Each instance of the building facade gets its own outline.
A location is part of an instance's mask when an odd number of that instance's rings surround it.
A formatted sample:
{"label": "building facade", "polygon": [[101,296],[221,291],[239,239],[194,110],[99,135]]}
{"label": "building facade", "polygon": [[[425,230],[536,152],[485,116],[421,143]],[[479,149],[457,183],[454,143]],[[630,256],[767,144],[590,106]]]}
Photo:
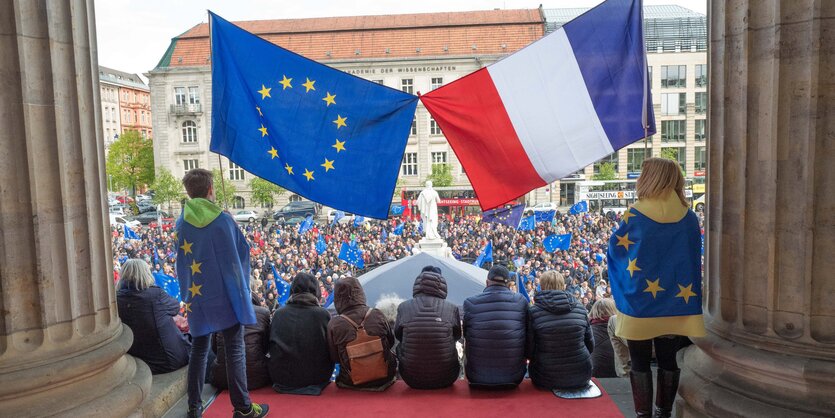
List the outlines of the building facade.
{"label": "building facade", "polygon": [[134,130],[146,137],[153,137],[153,129],[151,109],[150,89],[137,74],[133,74],[99,66],[100,97],[102,110],[103,136],[106,148],[126,130]]}

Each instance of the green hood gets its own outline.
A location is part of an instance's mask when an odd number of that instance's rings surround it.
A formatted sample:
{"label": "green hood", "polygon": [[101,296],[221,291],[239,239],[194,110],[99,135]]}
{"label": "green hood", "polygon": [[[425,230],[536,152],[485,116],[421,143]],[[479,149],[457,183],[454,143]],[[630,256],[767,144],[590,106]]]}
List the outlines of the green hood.
{"label": "green hood", "polygon": [[219,216],[222,211],[221,208],[214,203],[204,198],[195,198],[186,202],[183,215],[184,221],[198,228],[202,228],[208,225]]}

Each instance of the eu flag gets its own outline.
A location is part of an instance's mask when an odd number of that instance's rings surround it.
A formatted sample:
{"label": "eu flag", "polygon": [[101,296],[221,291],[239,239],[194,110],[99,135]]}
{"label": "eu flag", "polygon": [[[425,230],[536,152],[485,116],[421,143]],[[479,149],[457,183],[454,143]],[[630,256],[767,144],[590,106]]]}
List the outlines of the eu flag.
{"label": "eu flag", "polygon": [[275,280],[277,295],[277,301],[280,306],[284,306],[289,298],[290,294],[291,284],[287,282],[279,276],[276,270],[274,264],[272,270]]}
{"label": "eu flag", "polygon": [[303,234],[308,231],[312,229],[313,225],[313,219],[312,215],[308,215],[303,221],[299,223],[298,228],[298,232],[299,234]]}
{"label": "eu flag", "polygon": [[522,217],[525,205],[521,203],[510,207],[502,208],[498,208],[486,211],[482,213],[482,222],[488,222],[499,223],[514,227],[517,227]]}
{"label": "eu flag", "polygon": [[403,234],[404,230],[404,223],[400,223],[399,225],[395,227],[392,233],[395,235],[399,236]]}
{"label": "eu flag", "polygon": [[554,253],[557,250],[569,250],[572,237],[572,233],[559,235],[553,234],[546,237],[543,241],[543,245],[546,251]]}
{"label": "eu flag", "polygon": [[341,260],[345,261],[349,264],[361,269],[364,268],[364,261],[362,257],[362,252],[357,246],[353,240],[351,244],[343,242],[338,257]]}
{"label": "eu flag", "polygon": [[355,216],[353,224],[355,228],[361,225],[365,220],[366,219],[362,216],[356,215],[358,216]]}
{"label": "eu flag", "polygon": [[139,240],[140,238],[138,234],[126,225],[123,225],[124,238],[126,239],[135,240]]}
{"label": "eu flag", "polygon": [[540,211],[534,212],[536,222],[553,222],[554,218],[555,218],[556,210],[550,210],[546,211]]}
{"label": "eu flag", "polygon": [[588,212],[588,202],[586,201],[581,201],[577,203],[576,203],[570,207],[569,212],[569,214],[574,215],[586,212]]}
{"label": "eu flag", "polygon": [[175,278],[171,276],[167,275],[163,273],[152,273],[155,280],[156,285],[164,290],[167,294],[176,299],[178,302],[181,301],[180,288],[179,281]]}
{"label": "eu flag", "polygon": [[534,230],[535,228],[536,220],[534,215],[530,215],[522,219],[518,227],[518,230],[523,231]]}
{"label": "eu flag", "polygon": [[331,225],[332,226],[336,225],[339,221],[341,219],[345,216],[345,212],[337,210],[333,212],[333,219]]}
{"label": "eu flag", "polygon": [[378,219],[387,218],[393,191],[418,100],[416,96],[350,75],[288,51],[211,14],[212,116],[211,151],[221,154],[250,172],[305,197],[330,207]]}
{"label": "eu flag", "polygon": [[518,291],[527,301],[530,305],[531,299],[526,287],[527,280],[520,274],[516,274],[516,282]]}
{"label": "eu flag", "polygon": [[477,267],[481,267],[484,262],[493,262],[492,249],[492,241],[489,241],[481,251],[475,262],[472,264]]}
{"label": "eu flag", "polygon": [[326,251],[327,247],[327,245],[323,237],[324,236],[320,234],[318,238],[317,237],[316,247],[317,253],[321,255],[322,254]]}

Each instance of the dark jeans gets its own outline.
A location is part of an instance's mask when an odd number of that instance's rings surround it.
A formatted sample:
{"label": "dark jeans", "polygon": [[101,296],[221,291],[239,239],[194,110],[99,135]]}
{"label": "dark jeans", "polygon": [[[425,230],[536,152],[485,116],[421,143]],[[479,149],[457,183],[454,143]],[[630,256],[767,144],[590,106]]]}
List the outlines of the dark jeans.
{"label": "dark jeans", "polygon": [[[235,409],[245,411],[249,410],[251,403],[248,392],[247,384],[243,335],[243,327],[239,324],[222,331],[225,350],[227,378],[231,402]],[[192,410],[202,405],[201,395],[205,379],[207,364],[207,356],[210,349],[211,334],[199,337],[194,337],[192,345],[188,371],[188,405]]]}
{"label": "dark jeans", "polygon": [[632,371],[641,372],[647,372],[651,370],[650,365],[652,357],[652,349],[654,343],[655,349],[655,354],[659,368],[664,370],[673,371],[678,369],[676,355],[679,348],[679,337],[659,337],[649,340],[627,340],[630,355]]}

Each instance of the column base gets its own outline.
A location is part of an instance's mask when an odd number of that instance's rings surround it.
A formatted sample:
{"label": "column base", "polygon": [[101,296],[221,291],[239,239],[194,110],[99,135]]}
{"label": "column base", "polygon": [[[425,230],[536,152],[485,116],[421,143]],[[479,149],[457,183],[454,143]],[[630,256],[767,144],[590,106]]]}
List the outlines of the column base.
{"label": "column base", "polygon": [[829,416],[835,409],[835,382],[831,377],[835,371],[835,362],[795,356],[753,348],[730,341],[715,334],[710,334],[705,338],[697,340],[695,345],[687,348],[683,354],[681,381],[679,388],[679,396],[675,404],[676,416],[685,417],[802,417]]}

